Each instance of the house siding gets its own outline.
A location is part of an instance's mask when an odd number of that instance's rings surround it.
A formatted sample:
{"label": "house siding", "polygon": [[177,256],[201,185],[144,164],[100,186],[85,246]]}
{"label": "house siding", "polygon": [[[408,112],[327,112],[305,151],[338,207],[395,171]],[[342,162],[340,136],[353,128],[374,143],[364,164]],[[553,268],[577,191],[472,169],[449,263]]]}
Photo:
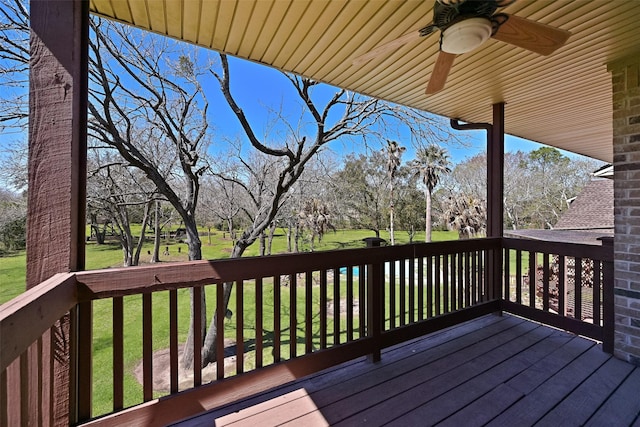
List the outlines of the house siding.
{"label": "house siding", "polygon": [[615,303],[615,356],[640,366],[640,54],[609,64],[609,70],[612,74],[613,104],[614,195],[614,217],[615,230],[614,247],[615,261],[614,265],[615,277],[614,285]]}

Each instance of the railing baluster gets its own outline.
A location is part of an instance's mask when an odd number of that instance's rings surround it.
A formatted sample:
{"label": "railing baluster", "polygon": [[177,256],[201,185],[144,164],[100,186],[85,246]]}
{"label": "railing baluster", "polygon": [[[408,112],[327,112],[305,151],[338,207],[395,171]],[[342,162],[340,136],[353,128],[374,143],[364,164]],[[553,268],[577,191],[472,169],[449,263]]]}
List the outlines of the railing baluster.
{"label": "railing baluster", "polygon": [[425,309],[424,304],[424,294],[425,290],[424,277],[424,258],[420,256],[417,260],[417,295],[418,321],[422,321],[424,318]]}
{"label": "railing baluster", "polygon": [[464,298],[465,292],[464,272],[465,274],[464,265],[464,253],[458,253],[456,259],[457,257],[457,291],[458,299],[457,306],[459,310],[465,307],[465,302]]}
{"label": "railing baluster", "polygon": [[[274,298],[274,312],[273,351],[274,363],[281,362],[281,278],[279,274],[274,277],[274,284],[273,288]],[[325,307],[325,313],[326,311],[326,305]]]}
{"label": "railing baluster", "polygon": [[399,272],[400,275],[399,280],[399,325],[403,327],[406,323],[406,266],[405,264],[406,260],[402,259],[399,262],[400,271]]}
{"label": "railing baluster", "polygon": [[409,279],[409,323],[412,324],[415,322],[415,309],[416,311],[415,304],[415,259],[410,257],[409,261],[409,271],[408,275]]}
{"label": "railing baluster", "polygon": [[543,252],[543,279],[542,277],[543,283],[543,311],[549,311],[550,285],[549,280],[550,282],[549,265],[549,254]]}
{"label": "railing baluster", "polygon": [[388,315],[390,327],[391,329],[395,328],[396,322],[395,323],[396,311],[396,288],[395,261],[391,261],[386,264],[389,266],[389,294]]}
{"label": "railing baluster", "polygon": [[328,306],[327,302],[327,271],[323,269],[320,272],[320,329],[320,348],[323,349],[327,348],[327,310]]}
{"label": "railing baluster", "polygon": [[124,332],[123,309],[123,297],[114,297],[112,301],[113,343],[112,341],[113,355],[113,410],[116,411],[124,408],[124,377],[123,336]]}
{"label": "railing baluster", "polygon": [[313,349],[313,304],[312,306],[313,298],[313,272],[308,270],[305,274],[305,353],[311,353]]}
{"label": "railing baluster", "polygon": [[143,362],[143,400],[146,402],[153,399],[153,352],[152,329],[152,294],[149,292],[142,294],[142,300],[143,320],[142,324],[143,330]]}
{"label": "railing baluster", "polygon": [[[224,357],[225,359],[225,346],[224,342],[225,338],[224,320],[226,315],[226,307],[224,307],[224,293],[226,284],[219,283],[215,285],[216,293],[215,317],[216,325],[216,331],[217,331],[215,344],[216,348],[216,380],[223,380],[225,376]],[[200,379],[201,381],[201,370],[199,370]]]}
{"label": "railing baluster", "polygon": [[178,344],[178,295],[177,290],[173,289],[169,291],[169,317],[170,321],[169,328],[169,334],[170,346],[169,350],[170,358],[170,393],[174,394],[179,391],[178,378]]}
{"label": "railing baluster", "polygon": [[575,320],[582,320],[582,258],[575,257],[575,272],[574,276],[575,290]]}
{"label": "railing baluster", "polygon": [[341,318],[340,313],[341,298],[340,287],[340,281],[339,268],[333,268],[333,299],[334,303],[333,318],[333,347],[340,344],[340,323]]}
{"label": "railing baluster", "polygon": [[200,286],[196,286],[192,288],[193,308],[193,363],[194,387],[201,385],[201,370],[202,358],[201,354],[202,342],[202,335],[203,335],[201,318],[202,316],[202,296],[203,288]]}
{"label": "railing baluster", "polygon": [[471,275],[470,264],[471,252],[464,252],[464,289],[465,303],[466,307],[470,307],[472,305],[471,298],[471,292],[470,288],[471,284]]}
{"label": "railing baluster", "polygon": [[435,308],[434,312],[436,316],[440,315],[442,313],[441,298],[442,289],[441,282],[441,271],[440,264],[441,256],[437,254],[434,258],[435,262],[434,269],[434,285],[433,289],[434,297]]}
{"label": "railing baluster", "polygon": [[478,301],[482,302],[486,301],[487,296],[487,292],[485,288],[484,262],[484,259],[486,252],[485,250],[479,250],[478,253]]}
{"label": "railing baluster", "polygon": [[503,287],[504,285],[503,294],[503,299],[507,301],[511,301],[510,278],[510,251],[508,248],[503,250],[504,254],[503,268],[504,270],[504,279]]}
{"label": "railing baluster", "polygon": [[255,354],[256,360],[255,364],[256,368],[260,368],[263,366],[264,342],[264,334],[263,321],[264,317],[263,296],[263,281],[261,277],[255,278],[255,296],[256,300],[255,307],[256,312],[255,319]]}
{"label": "railing baluster", "polygon": [[566,291],[565,281],[566,275],[566,257],[563,255],[558,255],[558,314],[562,316],[566,316],[566,299],[565,301]]}
{"label": "railing baluster", "polygon": [[358,321],[359,331],[359,337],[362,338],[366,336],[366,324],[365,319],[367,319],[367,312],[366,303],[367,299],[366,290],[366,266],[362,264],[358,266],[358,281],[359,285],[358,298],[359,309],[358,311],[359,317],[358,315],[359,323]]}
{"label": "railing baluster", "polygon": [[347,342],[351,342],[354,338],[353,323],[353,305],[354,301],[353,284],[353,267],[349,265],[346,269],[346,288],[347,293],[346,308],[347,338]]}
{"label": "railing baluster", "polygon": [[598,260],[592,260],[594,268],[593,269],[593,286],[592,290],[593,294],[593,323],[598,326],[602,326],[601,305],[601,293],[602,289],[601,270],[601,262]]}
{"label": "railing baluster", "polygon": [[244,295],[244,281],[240,280],[236,284],[236,310],[235,314],[236,324],[236,373],[240,374],[244,372]]}
{"label": "railing baluster", "polygon": [[457,282],[457,271],[456,264],[457,254],[453,253],[449,256],[450,266],[450,284],[451,282],[450,289],[450,307],[451,307],[450,311],[456,311],[458,307],[457,294],[457,289],[459,285]]}
{"label": "railing baluster", "polygon": [[471,304],[475,305],[478,301],[478,280],[479,274],[477,262],[478,256],[478,251],[474,251],[471,255],[471,270],[472,268],[471,277]]}
{"label": "railing baluster", "polygon": [[442,293],[443,297],[443,313],[447,313],[450,311],[449,292],[450,281],[449,270],[449,254],[443,256],[442,264],[443,272],[443,289]]}
{"label": "railing baluster", "polygon": [[290,358],[295,358],[297,354],[297,276],[295,273],[290,275],[290,312],[289,316],[290,324],[289,326],[290,330]]}
{"label": "railing baluster", "polygon": [[516,250],[516,301],[518,304],[522,304],[522,250]]}
{"label": "railing baluster", "polygon": [[529,306],[535,309],[535,303],[536,299],[535,295],[536,279],[536,256],[537,256],[536,252],[529,251]]}

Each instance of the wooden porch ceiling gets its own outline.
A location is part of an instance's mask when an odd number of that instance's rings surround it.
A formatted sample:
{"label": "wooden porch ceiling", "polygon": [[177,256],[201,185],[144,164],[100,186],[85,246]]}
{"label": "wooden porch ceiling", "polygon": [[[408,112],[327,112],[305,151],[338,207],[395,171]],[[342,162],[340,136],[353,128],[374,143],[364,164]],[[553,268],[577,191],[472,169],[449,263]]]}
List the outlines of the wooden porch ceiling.
{"label": "wooden porch ceiling", "polygon": [[438,52],[439,32],[407,44],[389,55],[377,58],[361,66],[353,66],[353,59],[381,44],[421,28],[431,21],[433,1],[419,0],[396,1],[378,0],[151,0],[91,0],[90,8],[93,13],[233,55],[306,76],[334,85],[448,117],[474,122],[490,122],[492,103],[506,101],[506,133],[612,162],[612,89],[607,64],[638,52],[640,33],[637,29],[637,18],[640,14],[640,2],[624,0],[519,0],[501,11],[568,30],[572,33],[567,44],[550,56],[544,57],[491,39],[474,52],[457,57],[444,91],[428,97],[424,91]]}
{"label": "wooden porch ceiling", "polygon": [[307,425],[352,426],[356,425],[439,426],[588,425],[635,425],[640,422],[640,395],[635,391],[640,383],[640,369],[606,354],[595,342],[515,317],[489,315],[384,351],[381,362],[374,364],[362,360],[350,362],[266,393],[195,417],[175,425],[185,427],[205,426]]}

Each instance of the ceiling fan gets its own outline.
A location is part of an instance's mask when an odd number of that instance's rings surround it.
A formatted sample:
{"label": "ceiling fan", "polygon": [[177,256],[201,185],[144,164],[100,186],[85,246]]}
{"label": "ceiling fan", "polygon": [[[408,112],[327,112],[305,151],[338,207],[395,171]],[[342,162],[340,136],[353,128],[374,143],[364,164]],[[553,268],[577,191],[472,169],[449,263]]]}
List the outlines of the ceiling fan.
{"label": "ceiling fan", "polygon": [[359,66],[379,56],[390,53],[407,43],[429,35],[436,30],[441,30],[440,51],[426,89],[426,94],[433,94],[443,89],[450,70],[457,55],[469,52],[477,48],[490,38],[498,40],[543,55],[548,55],[564,45],[571,33],[567,31],[520,17],[503,13],[494,13],[499,9],[512,4],[515,0],[435,0],[433,11],[433,21],[427,26],[384,44],[354,59],[353,64]]}

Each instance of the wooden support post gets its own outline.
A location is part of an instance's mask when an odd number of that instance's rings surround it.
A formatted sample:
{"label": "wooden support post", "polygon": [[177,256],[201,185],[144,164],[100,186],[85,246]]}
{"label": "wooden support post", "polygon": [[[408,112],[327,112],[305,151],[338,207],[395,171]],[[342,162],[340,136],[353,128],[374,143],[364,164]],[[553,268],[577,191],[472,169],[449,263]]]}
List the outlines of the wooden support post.
{"label": "wooden support post", "polygon": [[[377,362],[381,360],[381,353],[380,340],[383,327],[384,317],[384,307],[382,295],[382,288],[384,285],[384,266],[380,263],[367,264],[367,308],[366,312],[367,318],[367,336],[373,338],[375,345],[375,351],[367,357],[370,362]],[[363,238],[368,248],[379,247],[384,240],[379,238]]]}
{"label": "wooden support post", "polygon": [[[493,107],[493,123],[487,143],[487,237],[503,238],[503,218],[504,170],[504,103],[495,103]],[[500,250],[490,250],[487,264],[488,280],[490,291],[490,298],[502,300],[502,288],[501,284],[502,272],[502,254]]]}
{"label": "wooden support post", "polygon": [[[59,0],[55,1],[31,0],[30,5],[31,23],[29,97],[29,177],[27,243],[27,288],[33,287],[56,273],[80,270],[84,269],[87,98],[88,88],[88,20],[89,2],[85,0]],[[90,394],[90,389],[77,390],[76,378],[91,378],[89,366],[74,366],[79,359],[71,353],[71,348],[86,352],[88,343],[70,346],[69,333],[78,331],[86,336],[87,331],[70,325],[76,321],[70,314],[53,327],[51,345],[43,345],[44,360],[52,359],[53,371],[46,381],[53,385],[43,384],[42,391],[51,390],[51,412],[41,407],[43,414],[31,414],[47,418],[52,414],[51,424],[67,425],[78,421],[77,393]],[[90,321],[90,309],[80,308],[72,313]],[[50,346],[55,348],[55,356]]]}
{"label": "wooden support post", "polygon": [[[450,120],[451,127],[457,130],[487,130],[487,237],[503,238],[503,205],[504,177],[504,102],[493,104],[493,124],[483,123],[470,123],[462,124],[456,119]],[[485,267],[487,288],[489,299],[502,299],[502,288],[501,284],[502,272],[502,253],[498,250],[488,250]]]}

